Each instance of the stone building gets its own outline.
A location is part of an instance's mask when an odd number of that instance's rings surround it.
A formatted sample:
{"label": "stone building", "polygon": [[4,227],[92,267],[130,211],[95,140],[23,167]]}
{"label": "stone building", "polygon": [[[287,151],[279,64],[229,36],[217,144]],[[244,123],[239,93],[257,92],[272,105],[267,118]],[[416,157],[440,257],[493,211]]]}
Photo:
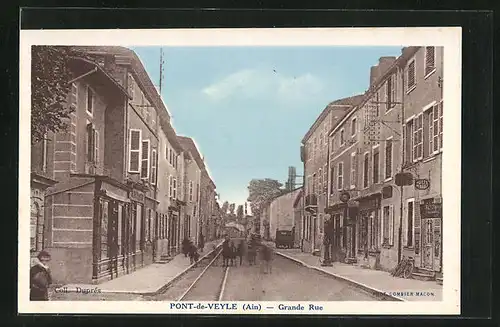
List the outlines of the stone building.
{"label": "stone building", "polygon": [[303,248],[304,252],[313,252],[321,249],[323,233],[324,210],[327,206],[328,150],[328,133],[332,127],[342,116],[347,111],[358,102],[361,97],[361,95],[338,100],[331,103],[323,110],[302,140],[302,144],[301,159],[304,165],[304,209],[301,235]]}
{"label": "stone building", "polygon": [[43,247],[52,254],[54,280],[59,283],[98,283],[133,271],[163,257],[175,254],[179,251],[181,239],[190,223],[189,216],[186,212],[185,176],[189,174],[188,158],[170,123],[170,114],[136,54],[131,50],[121,47],[77,47],[80,54],[71,58],[70,67],[74,74],[67,103],[75,109],[70,118],[68,130],[53,135],[49,133],[44,141],[32,146],[33,233],[32,250],[37,252]]}
{"label": "stone building", "polygon": [[274,198],[271,202],[269,208],[269,235],[271,240],[275,239],[277,230],[286,230],[290,231],[294,230],[295,225],[294,204],[302,188],[298,188],[296,189],[285,193],[279,196]]}
{"label": "stone building", "polygon": [[[359,104],[346,114],[339,123],[334,126],[330,133],[330,155],[329,182],[330,205],[326,211],[334,218],[334,255],[336,259],[348,262],[364,264],[373,268],[390,270],[397,264],[400,256],[414,256],[416,266],[435,271],[440,271],[441,254],[440,241],[441,237],[440,222],[441,167],[442,101],[440,82],[442,78],[442,49],[431,47],[407,47],[398,58],[382,57],[377,66],[372,67],[370,74],[370,87]],[[396,174],[410,172],[415,183],[403,187],[403,193],[396,184]],[[421,235],[420,209],[425,210],[427,238]],[[420,253],[424,238],[430,245],[426,255]],[[350,198],[346,205],[340,200],[340,194],[348,194]],[[420,184],[429,184],[433,186],[420,190]],[[424,273],[418,269],[414,276]],[[351,140],[350,145],[346,140],[346,134]],[[399,235],[401,225],[401,243]]]}
{"label": "stone building", "polygon": [[195,241],[199,235],[199,214],[200,202],[201,200],[197,189],[201,182],[202,167],[198,166],[201,156],[197,149],[193,140],[187,137],[178,137],[179,140],[184,150],[185,167],[186,167],[184,178],[185,192],[186,196],[183,200],[187,203],[186,208],[186,217],[184,231],[184,236]]}

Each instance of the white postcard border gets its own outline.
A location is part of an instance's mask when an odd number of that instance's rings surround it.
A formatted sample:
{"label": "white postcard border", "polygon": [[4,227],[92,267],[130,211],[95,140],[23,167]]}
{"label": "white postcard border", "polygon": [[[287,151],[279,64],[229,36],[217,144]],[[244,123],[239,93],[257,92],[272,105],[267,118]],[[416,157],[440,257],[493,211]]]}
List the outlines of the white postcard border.
{"label": "white postcard border", "polygon": [[302,312],[279,311],[277,307],[279,303],[293,305],[299,302],[259,302],[263,308],[270,305],[276,309],[256,312],[242,310],[241,304],[249,302],[225,302],[238,304],[239,310],[218,311],[198,310],[170,310],[168,302],[114,301],[79,301],[29,302],[29,275],[30,255],[29,251],[30,227],[30,145],[31,45],[110,45],[133,46],[336,46],[384,46],[423,45],[444,46],[444,64],[445,80],[443,92],[444,107],[443,166],[449,169],[442,169],[443,225],[443,301],[372,302],[346,301],[322,302],[300,302],[304,305],[317,304],[325,308],[317,314],[350,314],[354,315],[385,314],[395,315],[408,314],[428,315],[433,314],[460,314],[460,243],[461,142],[461,27],[419,27],[415,28],[333,28],[269,29],[196,29],[148,30],[20,30],[20,99],[19,187],[19,204],[18,303],[19,313],[173,313],[190,314],[194,313],[217,314],[315,314],[306,310]]}

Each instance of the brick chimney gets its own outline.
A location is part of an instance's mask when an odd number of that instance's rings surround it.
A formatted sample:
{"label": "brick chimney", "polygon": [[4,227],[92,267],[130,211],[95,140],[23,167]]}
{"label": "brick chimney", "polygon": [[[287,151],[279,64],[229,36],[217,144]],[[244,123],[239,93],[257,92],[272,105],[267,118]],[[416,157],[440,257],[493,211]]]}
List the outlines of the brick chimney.
{"label": "brick chimney", "polygon": [[372,66],[370,70],[370,88],[374,84],[381,75],[383,75],[386,70],[395,62],[396,58],[397,57],[391,56],[385,56],[379,58],[379,62],[376,66]]}

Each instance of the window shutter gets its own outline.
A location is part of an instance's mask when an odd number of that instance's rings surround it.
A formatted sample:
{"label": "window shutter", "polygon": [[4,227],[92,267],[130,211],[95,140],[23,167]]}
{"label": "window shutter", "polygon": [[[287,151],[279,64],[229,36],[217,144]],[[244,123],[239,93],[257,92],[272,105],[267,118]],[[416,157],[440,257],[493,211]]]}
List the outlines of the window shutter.
{"label": "window shutter", "polygon": [[150,151],[150,141],[148,140],[143,140],[142,143],[141,165],[141,178],[144,179],[148,179],[149,175],[149,171]]}
{"label": "window shutter", "polygon": [[140,160],[141,142],[141,136],[142,130],[136,130],[130,129],[129,146],[129,172],[138,173],[140,172],[140,168],[141,164]]}
{"label": "window shutter", "polygon": [[439,104],[439,149],[442,150],[443,146],[443,100],[441,100],[441,102]]}
{"label": "window shutter", "polygon": [[427,75],[432,72],[435,67],[435,47],[426,47],[426,56],[425,71],[425,75]]}
{"label": "window shutter", "polygon": [[407,72],[407,89],[409,89],[415,85],[415,60],[412,60],[409,64]]}
{"label": "window shutter", "polygon": [[151,153],[152,153],[151,164],[151,183],[154,185],[156,185],[157,167],[157,153],[156,149],[153,149]]}
{"label": "window shutter", "polygon": [[99,161],[99,135],[98,131],[94,129],[93,132],[93,147],[94,155],[93,160],[96,165]]}
{"label": "window shutter", "polygon": [[394,205],[390,205],[389,208],[389,243],[390,245],[394,245]]}
{"label": "window shutter", "polygon": [[93,144],[94,136],[93,131],[93,127],[91,123],[89,123],[88,125],[87,123],[86,129],[87,141],[86,139],[87,145],[86,150],[87,156],[87,160],[88,162],[92,162],[93,160],[94,151],[92,150],[94,149]]}

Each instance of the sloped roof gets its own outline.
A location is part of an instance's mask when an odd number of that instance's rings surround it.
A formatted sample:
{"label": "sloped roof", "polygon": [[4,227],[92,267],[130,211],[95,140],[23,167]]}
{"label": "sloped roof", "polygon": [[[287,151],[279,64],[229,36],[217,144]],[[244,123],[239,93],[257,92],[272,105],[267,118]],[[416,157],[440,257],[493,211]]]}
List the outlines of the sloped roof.
{"label": "sloped roof", "polygon": [[204,162],[192,138],[184,136],[177,136],[177,138],[183,150],[188,151],[195,161],[202,171],[205,167]]}
{"label": "sloped roof", "polygon": [[307,141],[314,132],[318,126],[325,119],[328,114],[332,109],[337,108],[336,106],[346,106],[344,110],[344,116],[352,108],[357,105],[362,101],[364,94],[359,94],[353,96],[339,99],[329,103],[319,115],[302,140],[302,143],[306,143]]}
{"label": "sloped roof", "polygon": [[125,47],[117,46],[78,46],[73,48],[78,51],[93,55],[108,54],[115,55],[122,65],[130,65],[137,78],[137,82],[142,86],[148,99],[156,109],[159,119],[159,123],[167,138],[176,151],[182,151],[182,148],[177,139],[176,133],[170,122],[170,114],[167,107],[158,91],[158,89],[151,80],[140,59],[134,51]]}

